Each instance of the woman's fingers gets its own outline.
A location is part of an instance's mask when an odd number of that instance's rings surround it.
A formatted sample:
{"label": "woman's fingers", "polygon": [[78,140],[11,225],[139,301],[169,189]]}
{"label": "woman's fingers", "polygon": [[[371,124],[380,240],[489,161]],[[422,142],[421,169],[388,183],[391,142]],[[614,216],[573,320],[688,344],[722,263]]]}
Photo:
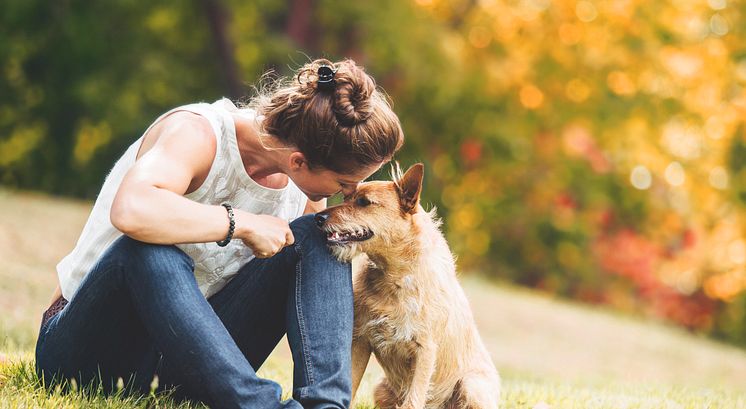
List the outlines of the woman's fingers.
{"label": "woman's fingers", "polygon": [[294,244],[294,237],[291,231],[288,230],[285,236],[284,241],[277,240],[274,244],[268,244],[266,247],[254,249],[254,253],[256,257],[263,258],[268,258],[273,256],[281,251],[285,247]]}
{"label": "woman's fingers", "polygon": [[273,256],[279,252],[285,247],[294,244],[294,236],[287,221],[270,215],[254,215],[254,220],[248,234],[241,238],[247,246],[252,249],[255,256],[259,258],[268,258]]}

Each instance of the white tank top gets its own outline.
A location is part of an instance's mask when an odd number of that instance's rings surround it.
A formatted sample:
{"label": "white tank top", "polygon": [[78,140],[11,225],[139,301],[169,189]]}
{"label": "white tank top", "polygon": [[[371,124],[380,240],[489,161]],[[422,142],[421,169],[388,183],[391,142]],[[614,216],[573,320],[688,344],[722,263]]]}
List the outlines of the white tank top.
{"label": "white tank top", "polygon": [[[238,148],[234,121],[230,111],[239,111],[229,99],[222,99],[212,103],[196,103],[175,108],[161,115],[126,151],[107,176],[75,248],[57,266],[62,293],[66,300],[72,300],[84,277],[108,247],[123,234],[110,223],[110,211],[113,199],[125,174],[134,163],[144,135],[162,118],[176,111],[189,111],[200,115],[209,120],[217,139],[216,154],[207,178],[199,188],[184,197],[200,203],[215,205],[228,201],[235,208],[257,214],[272,215],[290,221],[303,214],[307,198],[289,178],[287,186],[281,189],[273,189],[258,185],[246,172]],[[176,244],[195,261],[195,276],[201,292],[207,298],[219,291],[238,272],[239,268],[254,257],[250,249],[237,239],[232,241],[225,247],[219,247],[216,243]],[[254,115],[254,111],[248,110],[247,115]]]}

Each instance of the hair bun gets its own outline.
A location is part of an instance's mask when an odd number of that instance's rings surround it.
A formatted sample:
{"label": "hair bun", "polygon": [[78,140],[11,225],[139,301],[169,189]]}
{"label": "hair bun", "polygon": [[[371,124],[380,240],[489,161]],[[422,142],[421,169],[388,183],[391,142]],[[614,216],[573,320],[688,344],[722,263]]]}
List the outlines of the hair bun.
{"label": "hair bun", "polygon": [[377,165],[390,160],[403,143],[404,135],[399,121],[383,91],[377,87],[375,81],[350,59],[334,63],[324,59],[316,59],[299,68],[295,77],[283,78],[273,83],[271,87],[252,100],[257,113],[264,116],[260,124],[260,134],[273,137],[284,147],[302,152],[312,170],[319,167],[343,174],[353,174],[362,167]]}
{"label": "hair bun", "polygon": [[353,126],[367,120],[373,114],[373,105],[371,102],[371,96],[376,88],[375,81],[360,67],[353,60],[346,60],[337,64],[337,71],[334,77],[336,83],[335,98],[333,108],[336,118],[341,125],[348,126]]}

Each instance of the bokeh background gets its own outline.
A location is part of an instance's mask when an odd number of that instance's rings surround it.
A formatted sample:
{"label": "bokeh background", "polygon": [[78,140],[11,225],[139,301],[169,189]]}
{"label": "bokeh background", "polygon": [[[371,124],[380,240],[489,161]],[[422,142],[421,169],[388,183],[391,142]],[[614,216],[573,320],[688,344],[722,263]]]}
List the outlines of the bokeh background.
{"label": "bokeh background", "polygon": [[284,76],[311,58],[351,58],[366,68],[389,94],[406,132],[406,146],[397,158],[404,166],[419,160],[426,164],[425,204],[437,206],[463,275],[480,275],[670,323],[741,346],[746,346],[746,127],[746,3],[738,0],[481,0],[281,1],[197,0],[147,1],[5,0],[0,4],[0,182],[5,188],[36,191],[89,200],[94,198],[112,164],[158,115],[177,105],[226,97],[245,100],[262,74],[270,70]]}

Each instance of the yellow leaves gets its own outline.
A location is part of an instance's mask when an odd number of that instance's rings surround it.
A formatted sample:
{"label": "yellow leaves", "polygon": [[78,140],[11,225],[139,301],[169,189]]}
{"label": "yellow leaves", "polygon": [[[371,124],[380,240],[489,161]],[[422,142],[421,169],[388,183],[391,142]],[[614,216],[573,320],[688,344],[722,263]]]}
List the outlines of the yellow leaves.
{"label": "yellow leaves", "polygon": [[0,142],[0,166],[7,166],[25,157],[30,152],[37,147],[46,135],[46,125],[40,121],[26,125],[21,125],[15,128],[11,133],[9,138]]}
{"label": "yellow leaves", "polygon": [[98,148],[109,143],[112,136],[112,132],[110,126],[105,122],[101,122],[97,124],[93,124],[90,120],[84,119],[80,125],[76,137],[76,141],[73,153],[74,162],[78,165],[85,165],[91,158]]}
{"label": "yellow leaves", "polygon": [[710,270],[716,273],[722,273],[737,270],[743,270],[746,263],[746,245],[740,231],[739,222],[734,214],[726,214],[715,221],[715,225],[704,239],[704,254],[708,256],[707,263]]}
{"label": "yellow leaves", "polygon": [[245,42],[241,42],[236,45],[236,59],[238,63],[242,70],[247,71],[254,67],[261,58],[261,53],[259,48],[256,43],[247,41]]}
{"label": "yellow leaves", "polygon": [[449,207],[453,206],[459,203],[463,198],[459,191],[460,190],[457,186],[453,186],[449,185],[444,187],[441,195],[441,199],[444,204]]}
{"label": "yellow leaves", "polygon": [[687,80],[695,78],[700,72],[702,70],[703,64],[702,58],[694,52],[690,51],[678,50],[671,47],[666,47],[661,50],[661,62],[669,71],[673,76],[683,80]]}
{"label": "yellow leaves", "polygon": [[607,77],[607,83],[609,87],[615,94],[623,96],[630,96],[634,94],[637,90],[637,86],[626,72],[620,71],[612,71]]}
{"label": "yellow leaves", "polygon": [[728,22],[721,14],[717,13],[711,17],[709,22],[709,26],[711,33],[716,34],[714,35],[722,36],[726,35],[729,31],[730,27]]}
{"label": "yellow leaves", "polygon": [[713,139],[720,139],[724,137],[729,132],[728,125],[726,121],[722,116],[718,115],[713,115],[708,117],[705,123],[705,131],[708,136]]}
{"label": "yellow leaves", "polygon": [[581,41],[583,33],[581,29],[578,25],[569,23],[565,23],[560,25],[558,30],[559,38],[561,43],[568,46],[577,44]]}
{"label": "yellow leaves", "polygon": [[591,90],[589,85],[581,79],[575,78],[568,82],[565,88],[565,93],[569,99],[576,103],[580,103],[584,101],[589,97]]}
{"label": "yellow leaves", "polygon": [[573,124],[568,126],[563,130],[562,135],[563,148],[566,154],[570,156],[579,157],[583,156],[587,152],[594,147],[594,140],[589,130],[586,126],[579,124]]}
{"label": "yellow leaves", "polygon": [[160,101],[167,100],[170,95],[171,95],[171,91],[167,83],[161,79],[150,82],[145,90],[145,95],[151,100],[156,101]]}
{"label": "yellow leaves", "polygon": [[581,0],[576,3],[575,11],[577,16],[580,21],[587,23],[594,21],[598,16],[598,12],[594,4],[589,1]]}
{"label": "yellow leaves", "polygon": [[732,99],[732,103],[734,108],[738,110],[740,115],[745,116],[746,116],[746,90],[741,90],[741,94]]}
{"label": "yellow leaves", "polygon": [[729,260],[733,263],[737,265],[742,265],[746,264],[746,244],[743,239],[737,239],[729,243],[727,248],[728,256]]}
{"label": "yellow leaves", "polygon": [[723,190],[727,189],[729,183],[728,180],[729,179],[728,174],[724,167],[720,166],[716,166],[710,170],[708,179],[711,186],[717,189]]}
{"label": "yellow leaves", "polygon": [[455,167],[453,161],[449,155],[445,154],[439,154],[433,162],[433,171],[436,176],[445,180],[450,177],[455,173]]}
{"label": "yellow leaves", "polygon": [[415,0],[416,3],[421,6],[426,7],[430,7],[434,5],[434,0]]}
{"label": "yellow leaves", "polygon": [[664,125],[661,139],[661,143],[664,148],[673,155],[684,159],[691,160],[696,159],[700,157],[704,138],[701,128],[694,123],[675,118]]}
{"label": "yellow leaves", "polygon": [[171,34],[176,26],[179,18],[174,10],[164,7],[157,8],[145,19],[145,26],[152,31],[158,33]]}
{"label": "yellow leaves", "polygon": [[670,185],[675,186],[679,186],[683,185],[686,179],[686,174],[684,169],[682,165],[677,161],[673,161],[665,168],[664,175],[665,179]]}
{"label": "yellow leaves", "polygon": [[456,222],[455,226],[458,230],[469,231],[478,226],[482,221],[482,215],[481,210],[472,204],[466,204],[455,211],[454,216]]}
{"label": "yellow leaves", "polygon": [[709,277],[705,280],[703,287],[706,294],[711,298],[729,301],[733,299],[741,292],[746,289],[746,275],[743,270],[735,270],[730,272]]}
{"label": "yellow leaves", "polygon": [[514,13],[522,20],[526,22],[532,22],[540,18],[542,12],[548,8],[550,4],[550,0],[524,0],[517,3],[514,9]]}
{"label": "yellow leaves", "polygon": [[683,294],[690,295],[696,291],[700,287],[701,283],[700,270],[695,267],[700,263],[699,256],[702,252],[687,251],[672,260],[664,260],[658,268],[658,276],[663,283]]}
{"label": "yellow leaves", "polygon": [[21,62],[15,58],[9,58],[4,69],[6,82],[7,80],[10,85],[17,87],[24,86],[26,82],[25,76],[21,66]]}
{"label": "yellow leaves", "polygon": [[[26,76],[20,59],[11,57],[6,62],[4,69],[4,76],[7,84],[17,92],[21,97],[22,103],[22,107],[29,108],[37,106],[42,101],[44,94],[43,90],[40,86],[30,83]],[[18,106],[13,108],[19,108]]]}
{"label": "yellow leaves", "polygon": [[742,59],[736,64],[735,73],[736,79],[743,84],[746,84],[746,59]]}
{"label": "yellow leaves", "polygon": [[485,255],[489,247],[491,240],[490,234],[483,230],[476,230],[466,236],[466,244],[467,246],[466,251],[471,253],[476,256],[481,256]]}
{"label": "yellow leaves", "polygon": [[493,30],[495,34],[495,38],[500,41],[505,42],[514,41],[520,27],[520,21],[511,13],[502,13],[498,12],[489,12],[494,15]]}
{"label": "yellow leaves", "polygon": [[646,167],[642,165],[638,165],[631,170],[630,177],[630,182],[636,189],[643,190],[650,188],[652,181],[652,176],[650,172]]}
{"label": "yellow leaves", "polygon": [[451,33],[451,34],[443,36],[443,41],[441,45],[444,51],[448,56],[449,60],[454,62],[458,62],[463,60],[464,48],[464,40],[461,35]]}
{"label": "yellow leaves", "polygon": [[476,48],[485,48],[491,43],[492,39],[492,33],[486,28],[482,26],[476,26],[471,28],[468,37],[470,44]]}
{"label": "yellow leaves", "polygon": [[537,109],[543,104],[544,100],[544,95],[542,91],[535,86],[531,84],[527,84],[522,87],[519,94],[521,104],[525,107],[529,109]]}
{"label": "yellow leaves", "polygon": [[560,264],[564,267],[570,269],[578,268],[582,262],[583,255],[579,247],[573,243],[568,241],[563,241],[558,244],[557,249],[557,257]]}
{"label": "yellow leaves", "polygon": [[458,240],[461,248],[461,252],[467,261],[473,257],[483,256],[489,248],[491,240],[491,236],[490,232],[486,231],[482,225],[483,221],[483,215],[480,208],[472,204],[465,204],[460,207],[456,208],[452,218],[449,220],[450,230],[459,237]]}

